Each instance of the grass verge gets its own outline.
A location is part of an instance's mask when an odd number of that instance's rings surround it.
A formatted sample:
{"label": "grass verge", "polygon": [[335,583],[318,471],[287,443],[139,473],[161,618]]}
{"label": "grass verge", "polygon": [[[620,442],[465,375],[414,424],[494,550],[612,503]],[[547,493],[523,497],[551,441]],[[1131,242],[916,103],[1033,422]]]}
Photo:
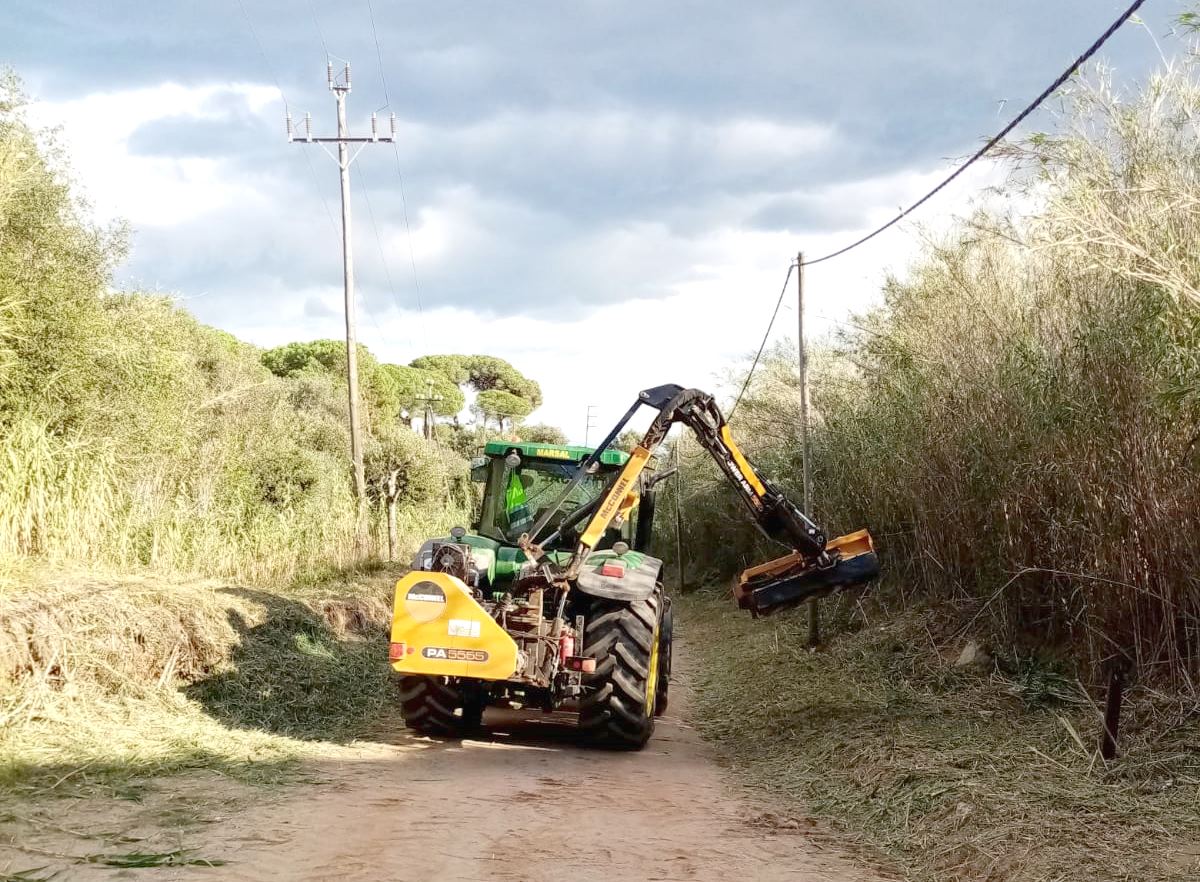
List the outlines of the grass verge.
{"label": "grass verge", "polygon": [[1043,659],[1004,659],[986,669],[970,671],[954,666],[960,643],[946,638],[936,610],[891,613],[877,598],[859,605],[845,598],[823,604],[827,645],[815,653],[806,650],[807,618],[800,612],[755,621],[734,612],[727,597],[703,593],[679,599],[681,622],[702,662],[697,681],[699,726],[749,782],[784,800],[794,800],[844,834],[869,858],[913,880],[1185,880],[1200,875],[1200,713],[1196,701],[1132,691],[1122,728],[1122,757],[1107,764],[1093,752],[1101,721],[1087,692]]}
{"label": "grass verge", "polygon": [[278,781],[318,742],[348,742],[365,733],[392,702],[385,647],[394,572],[383,570],[351,572],[316,584],[288,585],[279,592],[251,589],[219,581],[42,570],[23,572],[0,589],[0,788],[19,794],[103,792],[132,798],[154,776],[191,769],[211,769],[246,781]]}

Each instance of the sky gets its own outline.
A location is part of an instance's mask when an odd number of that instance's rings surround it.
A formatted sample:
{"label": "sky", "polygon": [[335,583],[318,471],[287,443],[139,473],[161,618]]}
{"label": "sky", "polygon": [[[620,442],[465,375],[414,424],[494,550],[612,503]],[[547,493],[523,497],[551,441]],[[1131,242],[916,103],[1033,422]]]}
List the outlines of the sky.
{"label": "sky", "polygon": [[[23,77],[37,124],[58,127],[79,185],[100,221],[124,219],[132,230],[132,250],[114,282],[121,287],[170,294],[201,319],[260,346],[343,335],[338,173],[320,146],[287,142],[283,114],[311,115],[315,135],[334,133],[334,100],[326,85],[326,62],[353,64],[347,117],[353,134],[366,135],[375,110],[383,132],[396,114],[397,143],[365,145],[351,169],[359,337],[381,361],[404,364],[423,354],[480,352],[504,357],[543,385],[545,404],[529,419],[558,425],[582,442],[590,404],[596,435],[617,419],[642,388],[673,382],[722,392],[729,369],[756,349],[794,254],[816,256],[852,241],[918,198],[1065,68],[1127,4],[1126,0],[909,0],[905,2],[530,0],[323,3],[214,0],[204,3],[8,0],[0,6],[0,59]],[[1005,177],[1003,168],[981,162],[907,222],[844,257],[805,270],[806,330],[816,338],[877,302],[887,274],[903,274],[920,248],[920,228],[944,229]],[[1122,79],[1143,76],[1172,51],[1171,22],[1191,1],[1154,0],[1101,53]],[[774,337],[796,337],[794,295],[788,294]],[[1023,131],[1053,124],[1040,114]]]}

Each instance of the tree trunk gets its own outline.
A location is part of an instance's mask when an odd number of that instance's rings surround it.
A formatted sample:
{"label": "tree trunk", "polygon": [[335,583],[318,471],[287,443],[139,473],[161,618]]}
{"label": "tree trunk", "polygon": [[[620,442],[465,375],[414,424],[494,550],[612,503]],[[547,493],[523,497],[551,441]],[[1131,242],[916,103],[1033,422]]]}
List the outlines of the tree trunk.
{"label": "tree trunk", "polygon": [[386,490],[387,520],[388,552],[388,560],[393,562],[396,558],[396,548],[398,543],[396,519],[397,484],[398,472],[394,471],[388,475]]}

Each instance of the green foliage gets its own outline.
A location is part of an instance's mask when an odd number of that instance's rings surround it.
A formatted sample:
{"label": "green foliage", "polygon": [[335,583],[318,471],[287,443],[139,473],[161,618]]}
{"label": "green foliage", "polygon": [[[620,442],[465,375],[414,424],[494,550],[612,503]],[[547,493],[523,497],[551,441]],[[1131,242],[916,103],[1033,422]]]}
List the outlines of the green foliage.
{"label": "green foliage", "polygon": [[435,427],[436,439],[453,452],[467,460],[480,454],[487,440],[486,430],[481,426],[474,425],[440,424]]}
{"label": "green foliage", "polygon": [[470,383],[471,377],[465,363],[468,357],[460,355],[431,355],[419,357],[411,362],[411,367],[423,370],[440,373],[457,386],[462,386]]}
{"label": "green foliage", "polygon": [[520,421],[532,411],[533,405],[527,400],[505,391],[497,389],[492,389],[478,393],[473,407],[482,415],[485,422],[490,419],[496,420],[503,430],[504,424]]}
{"label": "green foliage", "polygon": [[568,443],[567,435],[558,427],[546,424],[530,424],[518,426],[516,432],[520,440],[529,442],[556,445],[564,445]]}
{"label": "green foliage", "polygon": [[[263,364],[276,376],[291,377],[303,373],[336,373],[344,378],[346,374],[346,342],[330,339],[289,343],[264,352],[262,356]],[[366,348],[359,344],[358,354],[360,365],[367,355]]]}
{"label": "green foliage", "polygon": [[[334,376],[344,385],[347,374],[346,344],[340,340],[323,339],[312,341],[289,343],[262,353],[262,363],[276,376],[293,378],[305,376]],[[398,420],[401,408],[406,406],[403,387],[395,373],[379,363],[364,345],[357,344],[357,364],[360,393],[367,408],[369,421],[390,424]]]}
{"label": "green foliage", "polygon": [[524,375],[505,360],[496,357],[483,355],[433,355],[420,357],[412,362],[411,367],[440,372],[458,386],[468,386],[478,392],[493,391],[504,391],[530,402],[531,410],[542,404],[542,394],[539,384]]}
{"label": "green foliage", "polygon": [[397,497],[413,508],[428,508],[469,504],[468,489],[469,483],[468,464],[461,456],[436,441],[430,441],[407,429],[400,429],[370,439],[365,456],[368,481],[379,498],[385,498],[389,479],[394,480]]}
{"label": "green foliage", "polygon": [[627,429],[619,434],[613,445],[617,449],[627,452],[632,452],[641,441],[643,433],[633,429]]}
{"label": "green foliage", "polygon": [[439,417],[455,417],[465,405],[465,397],[461,389],[441,371],[408,366],[385,364],[381,367],[394,384],[398,406],[410,414],[410,418],[423,412],[426,403],[420,399],[428,397],[431,388],[435,397],[434,410]]}
{"label": "green foliage", "polygon": [[526,377],[505,360],[491,356],[475,355],[466,357],[465,366],[469,373],[471,386],[480,392],[493,391],[501,391],[510,393],[529,402],[532,410],[542,404],[542,395],[539,383]]}
{"label": "green foliage", "polygon": [[[97,336],[110,330],[100,296],[110,268],[124,254],[122,229],[99,229],[83,220],[81,208],[72,198],[54,144],[31,130],[24,120],[24,99],[11,75],[0,81],[0,406],[5,412],[34,397],[39,399],[39,415],[60,428],[80,420],[78,404],[102,395],[104,375],[77,367],[97,343]],[[55,395],[44,394],[53,385]]]}

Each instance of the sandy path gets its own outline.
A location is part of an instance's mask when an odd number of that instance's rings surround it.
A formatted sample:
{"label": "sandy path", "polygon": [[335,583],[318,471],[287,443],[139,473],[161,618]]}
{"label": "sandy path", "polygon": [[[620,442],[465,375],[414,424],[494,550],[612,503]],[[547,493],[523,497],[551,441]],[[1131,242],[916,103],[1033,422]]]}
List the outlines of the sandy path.
{"label": "sandy path", "polygon": [[876,878],[819,841],[804,819],[779,818],[738,794],[697,735],[677,714],[687,712],[686,676],[672,686],[672,713],[661,721],[651,742],[641,753],[598,752],[574,746],[569,716],[488,711],[484,738],[447,744],[400,734],[366,758],[321,766],[327,785],[285,790],[285,798],[205,827],[189,845],[231,861],[225,868],[170,870],[154,878],[194,879],[199,876],[252,880],[361,880],[399,882],[517,880],[521,882],[695,880],[763,880],[855,882]]}
{"label": "sandy path", "polygon": [[[488,710],[482,736],[461,742],[444,742],[413,736],[397,721],[383,738],[333,749],[329,758],[304,764],[305,783],[261,790],[206,771],[154,780],[137,800],[98,797],[19,804],[13,813],[0,812],[0,880],[19,870],[45,866],[34,880],[56,870],[55,880],[278,880],[324,882],[491,882],[496,879],[517,882],[657,882],[661,880],[777,882],[874,882],[879,878],[842,855],[802,816],[786,817],[741,790],[686,721],[689,697],[686,668],[673,681],[671,713],[660,720],[651,743],[639,753],[603,752],[576,745],[573,716]],[[118,870],[82,858],[90,853],[163,852],[183,848],[189,856],[228,861],[222,867],[164,867]]]}

